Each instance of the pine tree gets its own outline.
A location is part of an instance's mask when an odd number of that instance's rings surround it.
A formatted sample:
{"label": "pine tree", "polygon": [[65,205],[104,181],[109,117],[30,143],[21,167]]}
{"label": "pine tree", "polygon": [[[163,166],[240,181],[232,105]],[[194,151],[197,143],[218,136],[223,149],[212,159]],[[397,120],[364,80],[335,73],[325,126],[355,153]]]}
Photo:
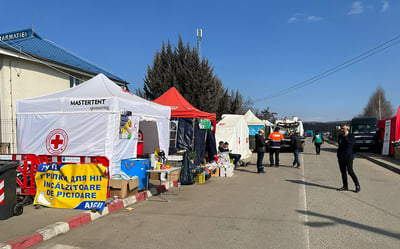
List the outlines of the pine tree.
{"label": "pine tree", "polygon": [[367,105],[364,109],[363,115],[361,116],[370,117],[376,117],[378,120],[387,118],[392,117],[394,113],[394,109],[390,102],[386,99],[385,94],[383,89],[379,86],[376,91],[372,94]]}
{"label": "pine tree", "polygon": [[229,96],[221,81],[214,73],[214,69],[209,63],[207,59],[200,60],[197,49],[191,48],[189,43],[185,46],[180,35],[177,46],[173,50],[169,40],[166,44],[162,42],[161,50],[156,52],[152,66],[148,66],[147,74],[144,78],[144,90],[136,89],[136,94],[149,100],[154,100],[160,96],[173,86],[177,89],[184,98],[195,107],[202,111],[214,113],[219,117],[223,114],[235,113],[236,114],[244,114],[242,103],[243,98],[239,91],[234,92]]}

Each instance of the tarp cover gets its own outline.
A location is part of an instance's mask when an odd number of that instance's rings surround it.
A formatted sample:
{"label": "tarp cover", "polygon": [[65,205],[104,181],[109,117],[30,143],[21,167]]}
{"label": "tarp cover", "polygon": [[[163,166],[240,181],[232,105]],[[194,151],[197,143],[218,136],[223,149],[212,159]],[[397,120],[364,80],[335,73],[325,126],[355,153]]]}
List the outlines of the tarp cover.
{"label": "tarp cover", "polygon": [[215,136],[217,143],[220,141],[227,142],[229,143],[229,147],[232,152],[233,153],[242,155],[242,159],[245,159],[251,156],[252,153],[249,148],[249,129],[246,121],[243,115],[238,115],[224,114],[222,116],[222,120],[218,122]]}
{"label": "tarp cover", "polygon": [[[124,90],[101,73],[91,79],[75,87],[52,94],[28,99],[16,100],[18,154],[25,154],[82,155],[97,156],[106,156],[110,161],[110,175],[119,174],[121,170],[120,163],[121,159],[136,157],[136,151],[138,138],[139,120],[155,121],[157,129],[151,134],[146,134],[146,139],[156,141],[156,146],[167,152],[169,148],[169,129],[170,107],[157,104],[143,99]],[[121,127],[122,118],[126,113],[126,123],[125,127]],[[130,135],[122,137],[121,130]]]}

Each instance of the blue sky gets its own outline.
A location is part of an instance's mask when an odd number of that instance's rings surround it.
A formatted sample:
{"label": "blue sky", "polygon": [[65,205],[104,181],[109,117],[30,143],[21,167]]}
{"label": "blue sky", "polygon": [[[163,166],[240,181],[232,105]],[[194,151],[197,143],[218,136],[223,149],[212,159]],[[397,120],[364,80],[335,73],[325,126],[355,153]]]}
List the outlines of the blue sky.
{"label": "blue sky", "polygon": [[361,1],[341,0],[245,0],[200,0],[95,1],[91,0],[79,1],[22,0],[18,1],[2,1],[0,15],[0,33],[27,28],[33,24],[35,31],[44,38],[50,40],[80,56],[116,74],[131,83],[130,88],[142,88],[148,65],[152,65],[155,52],[161,48],[162,41],[170,41],[175,46],[180,35],[185,43],[196,46],[196,28],[204,29],[200,52],[214,68],[214,73],[222,80],[224,87],[239,91],[243,96],[254,100],[254,106],[260,110],[269,107],[271,112],[278,112],[277,118],[297,116],[306,121],[330,121],[350,119],[362,112],[373,92],[380,86],[384,89],[387,98],[392,104],[396,111],[400,104],[400,43],[342,70],[286,94],[280,95],[281,91],[300,83],[347,61],[400,35],[400,2],[393,0],[365,0]]}

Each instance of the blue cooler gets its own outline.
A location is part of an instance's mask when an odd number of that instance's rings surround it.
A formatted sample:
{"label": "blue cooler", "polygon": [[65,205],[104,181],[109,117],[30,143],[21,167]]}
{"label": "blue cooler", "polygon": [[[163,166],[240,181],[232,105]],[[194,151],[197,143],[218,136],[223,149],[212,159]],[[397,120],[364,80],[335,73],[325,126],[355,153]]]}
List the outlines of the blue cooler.
{"label": "blue cooler", "polygon": [[121,161],[121,170],[130,176],[137,176],[139,180],[139,184],[138,189],[139,190],[145,189],[147,186],[147,179],[146,170],[150,169],[150,160],[148,159],[130,158],[132,159],[125,159]]}

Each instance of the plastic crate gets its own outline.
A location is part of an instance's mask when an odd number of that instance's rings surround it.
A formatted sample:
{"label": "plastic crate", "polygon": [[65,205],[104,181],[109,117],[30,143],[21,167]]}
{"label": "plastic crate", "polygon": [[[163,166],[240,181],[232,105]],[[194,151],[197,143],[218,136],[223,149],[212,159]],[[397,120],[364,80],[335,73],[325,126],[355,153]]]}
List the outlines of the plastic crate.
{"label": "plastic crate", "polygon": [[200,174],[199,174],[194,177],[195,183],[196,184],[201,184],[205,182],[205,174],[204,172]]}

